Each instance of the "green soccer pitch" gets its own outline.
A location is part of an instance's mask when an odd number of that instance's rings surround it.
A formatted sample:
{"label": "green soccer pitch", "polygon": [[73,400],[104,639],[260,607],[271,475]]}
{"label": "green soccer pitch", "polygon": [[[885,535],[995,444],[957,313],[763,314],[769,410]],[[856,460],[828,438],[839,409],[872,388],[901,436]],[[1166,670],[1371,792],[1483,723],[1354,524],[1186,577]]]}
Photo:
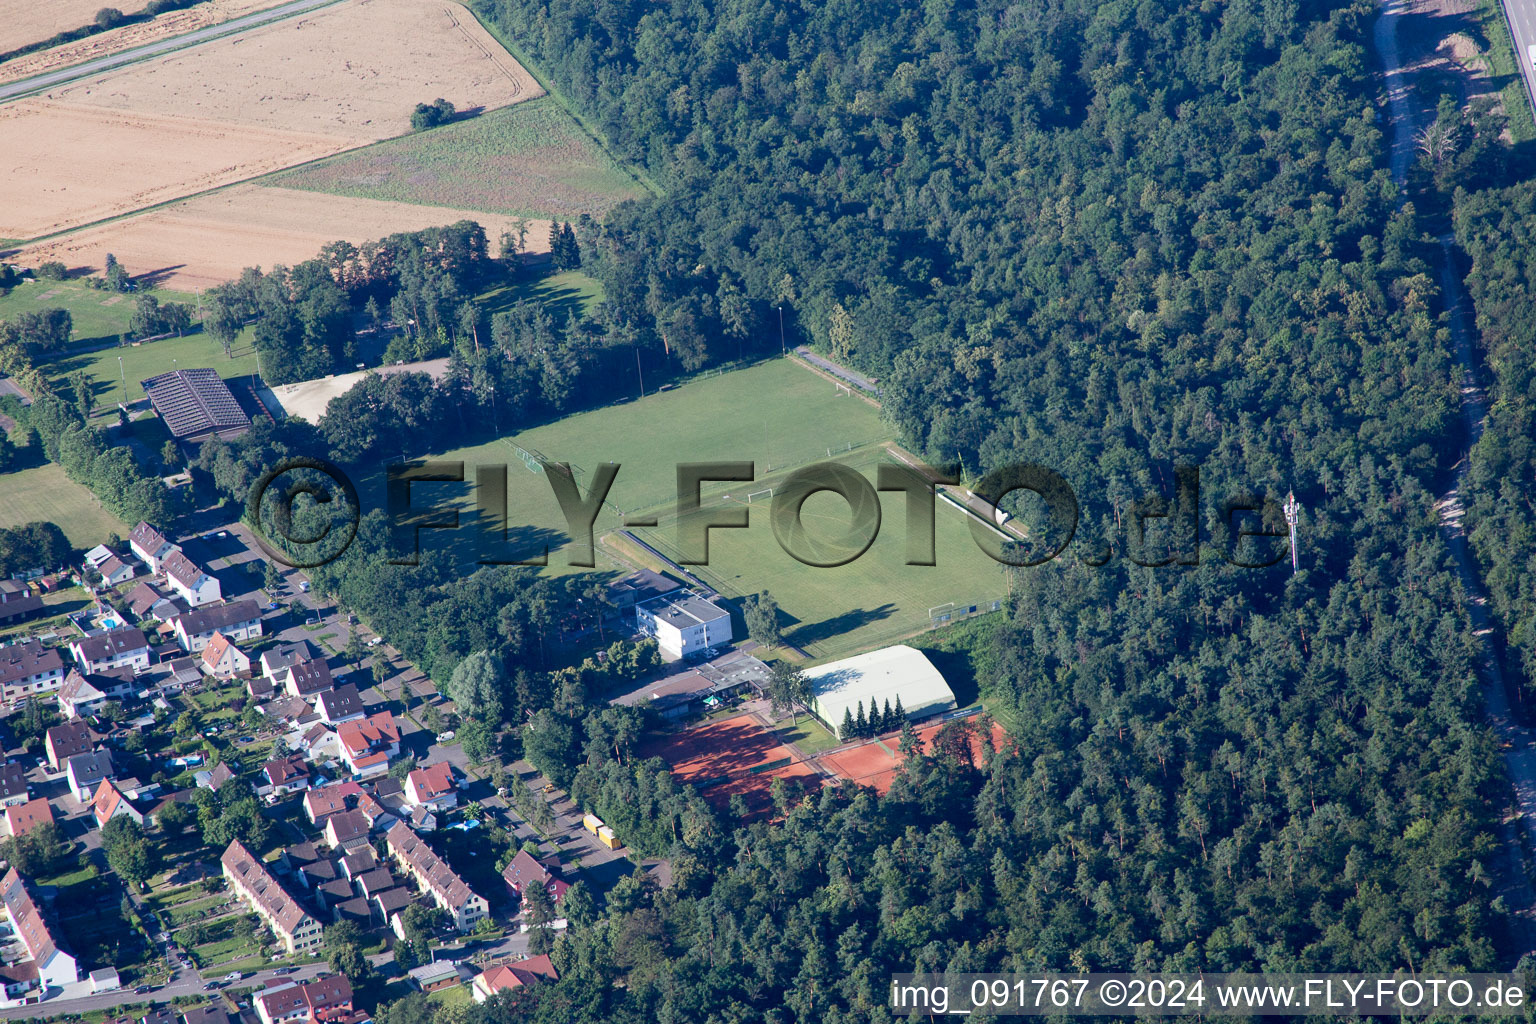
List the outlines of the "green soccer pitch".
{"label": "green soccer pitch", "polygon": [[[477,465],[507,467],[507,524],[521,555],[549,542],[551,571],[572,572],[559,548],[566,540],[562,517],[544,473],[528,469],[523,455],[570,463],[584,493],[599,463],[616,461],[621,467],[595,529],[597,569],[618,572],[629,568],[615,554],[632,550],[623,541],[603,537],[621,527],[620,514],[657,516],[658,526],[633,528],[633,535],[670,557],[676,557],[676,465],[681,462],[753,461],[756,481],[705,485],[704,506],[741,507],[750,497],[748,530],[712,530],[709,565],[689,569],[727,598],[737,613],[740,597],[767,589],[781,605],[785,640],[820,658],[871,647],[930,626],[929,608],[952,602],[963,607],[999,598],[1007,589],[1002,571],[971,539],[966,515],[940,499],[936,513],[936,567],[905,566],[905,498],[899,493],[882,494],[882,528],[872,547],[847,567],[819,568],[803,565],[781,550],[770,526],[768,489],[795,468],[831,458],[853,467],[873,483],[878,463],[892,461],[881,445],[895,437],[873,406],[790,360],[775,360],[745,369],[693,380],[673,390],[573,416],[490,443],[417,457],[463,462],[466,480],[473,481]],[[471,486],[452,484],[413,485],[414,503],[458,508],[461,527],[456,531],[422,531],[422,548],[450,545],[466,568],[474,564],[477,512]],[[817,495],[804,505],[807,528],[823,524],[836,533],[847,520],[846,506],[833,495]],[[360,484],[365,507],[383,507],[383,474],[375,472]]]}

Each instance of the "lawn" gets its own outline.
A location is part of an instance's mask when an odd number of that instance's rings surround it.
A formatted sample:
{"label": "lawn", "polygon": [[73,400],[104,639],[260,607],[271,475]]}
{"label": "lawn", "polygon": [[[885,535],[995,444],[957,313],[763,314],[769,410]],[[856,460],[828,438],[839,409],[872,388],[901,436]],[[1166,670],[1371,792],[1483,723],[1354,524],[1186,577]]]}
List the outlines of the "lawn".
{"label": "lawn", "polygon": [[612,160],[552,98],[544,97],[481,114],[432,130],[396,138],[268,177],[265,184],[347,196],[469,209],[514,216],[576,220],[583,212],[599,218],[621,201],[646,194],[634,177]]}
{"label": "lawn", "polygon": [[[552,548],[563,542],[563,516],[542,472],[530,472],[516,447],[571,464],[583,490],[598,463],[617,462],[622,467],[609,494],[609,504],[633,513],[638,510],[669,511],[676,502],[676,463],[715,460],[752,460],[761,478],[774,466],[801,465],[825,457],[828,446],[871,445],[894,436],[872,407],[856,399],[838,397],[832,384],[789,361],[775,360],[740,370],[692,380],[675,389],[581,413],[495,441],[439,453],[430,457],[465,462],[465,477],[472,481],[476,465],[508,466],[508,527],[550,540]],[[425,501],[460,501],[461,523],[467,527],[477,520],[471,486],[426,484],[412,489]],[[358,481],[364,508],[384,507],[382,471]],[[460,543],[467,556],[473,545],[470,529],[461,529],[452,534],[434,530],[423,534],[423,544]],[[599,534],[620,525],[613,508],[605,508],[596,521]],[[744,483],[741,494],[757,488]]]}
{"label": "lawn", "polygon": [[475,297],[486,318],[509,308],[519,301],[529,300],[541,303],[556,322],[563,323],[568,313],[588,314],[603,297],[600,283],[580,270],[532,273]]}
{"label": "lawn", "polygon": [[227,380],[256,373],[257,364],[252,331],[248,329],[237,338],[233,348],[233,358],[226,357],[220,344],[210,337],[199,332],[180,338],[173,337],[81,354],[59,356],[41,366],[56,386],[63,386],[67,374],[82,368],[88,370],[96,382],[98,406],[113,406],[125,397],[130,403],[144,398],[141,380],[177,369],[212,368]]}
{"label": "lawn", "polygon": [[450,1006],[469,1005],[473,1000],[469,987],[461,985],[437,990],[429,994],[428,999],[438,1006]]}
{"label": "lawn", "polygon": [[[949,602],[965,606],[1001,598],[1007,587],[1000,569],[972,541],[965,513],[940,500],[936,512],[936,567],[905,565],[904,496],[893,492],[882,495],[883,527],[871,548],[852,564],[832,569],[806,567],[780,549],[767,518],[766,490],[792,468],[834,456],[869,480],[889,457],[879,445],[895,436],[874,407],[856,398],[843,396],[825,379],[790,361],[774,360],[743,369],[690,381],[679,388],[568,417],[505,439],[433,456],[465,463],[465,477],[472,481],[477,464],[508,466],[508,524],[516,557],[527,557],[533,544],[549,544],[553,571],[572,571],[558,551],[566,539],[558,506],[544,477],[529,470],[515,447],[553,460],[570,462],[584,490],[599,462],[612,461],[622,465],[594,531],[599,537],[621,525],[615,510],[658,515],[659,527],[633,529],[635,535],[672,558],[679,557],[674,518],[677,463],[715,460],[754,461],[756,482],[709,484],[704,489],[706,504],[753,495],[762,504],[749,507],[751,528],[711,531],[709,566],[695,567],[696,574],[730,600],[768,589],[780,603],[785,638],[818,660],[872,647],[929,627],[929,608]],[[459,507],[461,530],[422,532],[421,546],[455,544],[464,563],[473,564],[476,512],[470,485],[428,484],[413,488],[417,503]],[[846,506],[835,496],[818,495],[804,505],[805,523],[846,521]],[[598,545],[599,568],[616,570],[635,549],[616,536]],[[365,509],[383,506],[381,473],[359,481]],[[745,634],[738,614],[737,636]]]}
{"label": "lawn", "polygon": [[[105,339],[116,340],[118,335],[129,331],[129,323],[135,307],[135,296],[92,288],[79,279],[68,281],[34,281],[22,283],[0,298],[0,322],[24,312],[34,312],[56,308],[68,309],[73,319],[73,341],[83,343]],[[174,291],[157,289],[152,293],[162,303],[173,301],[196,305],[196,296]]]}
{"label": "lawn", "polygon": [[812,716],[808,714],[801,714],[797,723],[791,723],[783,726],[776,730],[776,734],[782,743],[794,745],[804,753],[812,754],[836,747],[840,743],[835,736]]}
{"label": "lawn", "polygon": [[0,527],[12,527],[34,521],[48,521],[58,524],[73,546],[86,549],[101,543],[113,532],[125,538],[132,528],[109,513],[89,490],[70,480],[59,465],[50,463],[0,476]]}

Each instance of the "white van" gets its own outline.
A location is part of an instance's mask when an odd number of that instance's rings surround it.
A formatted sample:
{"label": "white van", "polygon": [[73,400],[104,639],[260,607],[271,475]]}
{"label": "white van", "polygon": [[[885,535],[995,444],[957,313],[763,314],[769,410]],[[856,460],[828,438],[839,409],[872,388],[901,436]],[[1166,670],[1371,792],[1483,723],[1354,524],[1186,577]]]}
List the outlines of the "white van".
{"label": "white van", "polygon": [[1536,67],[1536,43],[1528,45],[1528,57],[1534,69]]}

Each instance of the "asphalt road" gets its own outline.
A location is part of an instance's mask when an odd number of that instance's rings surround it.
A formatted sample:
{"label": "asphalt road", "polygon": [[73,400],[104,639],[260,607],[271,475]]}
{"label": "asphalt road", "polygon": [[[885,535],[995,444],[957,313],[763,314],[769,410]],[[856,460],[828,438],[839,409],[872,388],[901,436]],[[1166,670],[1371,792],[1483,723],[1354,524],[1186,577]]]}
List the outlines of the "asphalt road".
{"label": "asphalt road", "polygon": [[294,0],[294,2],[99,58],[58,70],[0,86],[0,102],[85,78],[154,56],[259,26],[334,3],[340,0]]}
{"label": "asphalt road", "polygon": [[[164,1004],[179,996],[202,994],[204,981],[196,971],[181,971],[174,981],[147,994],[135,994],[131,988],[72,999],[53,998],[42,1003],[0,1009],[0,1019],[15,1019],[74,1014],[132,1004]],[[288,977],[293,980],[308,980],[330,969],[324,964],[313,964],[293,969]],[[234,984],[240,987],[262,987],[267,979],[278,977],[274,971],[261,971]],[[216,998],[216,992],[208,992],[209,999]]]}
{"label": "asphalt road", "polygon": [[1507,19],[1513,30],[1517,60],[1529,94],[1536,106],[1536,67],[1530,58],[1530,46],[1536,43],[1536,0],[1502,0],[1502,5]]}
{"label": "asphalt road", "polygon": [[[1495,625],[1488,613],[1487,598],[1477,564],[1469,552],[1463,525],[1464,509],[1460,493],[1471,462],[1464,454],[1482,435],[1488,405],[1474,354],[1474,332],[1462,283],[1452,258],[1452,236],[1441,236],[1437,271],[1449,313],[1454,356],[1460,366],[1460,393],[1464,435],[1458,439],[1464,448],[1454,480],[1435,504],[1438,518],[1469,600],[1467,610],[1479,645],[1477,666],[1486,704],[1486,715],[1499,743],[1519,815],[1501,828],[1503,847],[1497,889],[1509,907],[1516,943],[1524,950],[1536,951],[1536,892],[1533,888],[1525,851],[1536,843],[1536,730],[1521,726],[1511,711],[1493,639]],[[1382,14],[1374,28],[1374,42],[1384,69],[1393,130],[1392,175],[1406,195],[1406,175],[1414,156],[1414,140],[1419,128],[1412,105],[1407,102],[1408,77],[1402,70],[1396,35],[1403,0],[1382,0]],[[1513,22],[1516,10],[1523,8],[1524,39],[1518,39],[1523,74],[1530,89],[1534,72],[1524,47],[1536,38],[1531,32],[1536,0],[1504,0]]]}

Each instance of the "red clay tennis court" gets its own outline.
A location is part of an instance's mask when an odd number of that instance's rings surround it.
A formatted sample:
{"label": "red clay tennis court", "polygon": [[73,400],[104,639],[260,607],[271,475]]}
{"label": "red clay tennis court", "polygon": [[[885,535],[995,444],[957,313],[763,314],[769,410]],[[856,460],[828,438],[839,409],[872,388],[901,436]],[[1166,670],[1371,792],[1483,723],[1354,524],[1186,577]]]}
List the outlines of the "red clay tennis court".
{"label": "red clay tennis court", "polygon": [[770,790],[773,778],[799,779],[808,790],[819,788],[821,776],[814,766],[802,761],[750,715],[738,715],[681,732],[647,745],[640,751],[643,757],[661,757],[681,781],[697,786],[707,801],[718,807],[726,807],[732,794],[741,794],[755,815],[772,809]]}
{"label": "red clay tennis court", "polygon": [[[821,755],[819,760],[824,767],[839,777],[855,783],[870,786],[883,795],[891,788],[900,760],[897,748],[901,736],[898,732],[856,746]],[[946,722],[916,730],[925,752],[930,752],[933,738]],[[1006,738],[1004,730],[994,722],[991,729],[994,748],[1000,747]],[[972,737],[973,758],[980,759],[979,737]]]}

